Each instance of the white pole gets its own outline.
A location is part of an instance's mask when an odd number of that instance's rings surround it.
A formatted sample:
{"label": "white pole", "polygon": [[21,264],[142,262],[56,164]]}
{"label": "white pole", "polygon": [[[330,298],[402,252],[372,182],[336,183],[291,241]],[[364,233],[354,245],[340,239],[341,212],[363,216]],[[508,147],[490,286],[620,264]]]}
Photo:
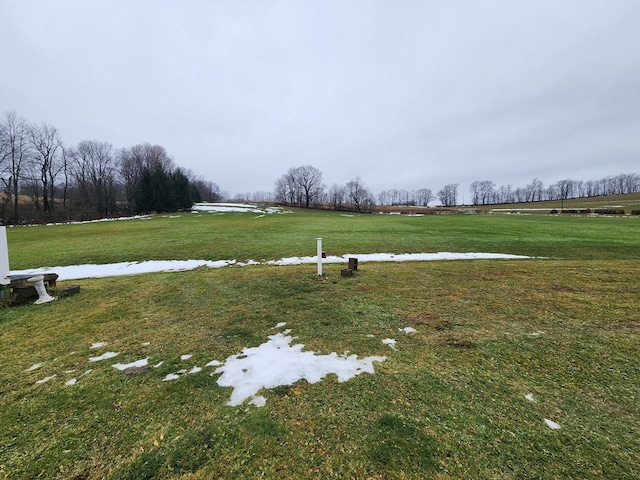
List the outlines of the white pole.
{"label": "white pole", "polygon": [[322,276],[322,238],[317,238],[317,266],[318,276]]}

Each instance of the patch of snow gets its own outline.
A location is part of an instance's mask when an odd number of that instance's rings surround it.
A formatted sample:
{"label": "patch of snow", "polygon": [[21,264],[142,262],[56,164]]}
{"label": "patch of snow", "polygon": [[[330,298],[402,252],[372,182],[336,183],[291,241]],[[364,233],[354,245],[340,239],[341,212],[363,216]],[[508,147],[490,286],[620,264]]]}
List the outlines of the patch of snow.
{"label": "patch of snow", "polygon": [[[289,265],[312,264],[317,263],[317,256],[291,257],[263,262],[250,261],[246,263],[240,263],[235,260],[220,260],[216,261],[202,260],[161,260],[137,262],[122,262],[111,264],[91,264],[68,266],[46,267],[21,270],[12,270],[9,275],[37,275],[51,273],[57,273],[59,281],[73,280],[88,278],[102,278],[116,276],[163,272],[177,272],[193,270],[200,267],[217,268],[228,267],[234,265],[240,266],[251,265]],[[393,254],[389,253],[363,254],[349,254],[341,256],[329,256],[323,259],[323,263],[343,263],[348,262],[348,258],[355,257],[361,262],[390,262],[456,260],[495,259],[526,259],[531,257],[519,255],[492,253],[457,253],[442,252],[436,253]]]}
{"label": "patch of snow", "polygon": [[190,359],[192,356],[192,354],[185,354],[180,356],[180,360],[183,361]]}
{"label": "patch of snow", "polygon": [[24,370],[24,372],[28,372],[33,371],[39,368],[44,364],[41,363],[38,363],[34,364],[28,368]]}
{"label": "patch of snow", "polygon": [[399,331],[407,333],[412,333],[416,332],[416,329],[412,327],[406,327],[402,329],[398,329]]}
{"label": "patch of snow", "polygon": [[161,380],[164,381],[169,381],[174,380],[179,378],[179,375],[175,374],[168,374]]}
{"label": "patch of snow", "polygon": [[108,352],[96,357],[90,357],[88,361],[91,362],[101,361],[102,360],[112,358],[118,355],[118,353],[114,352]]}
{"label": "patch of snow", "polygon": [[273,328],[272,326],[272,329],[276,329],[286,326],[286,322],[281,322],[277,323]]}
{"label": "patch of snow", "polygon": [[95,349],[104,347],[104,346],[108,345],[108,342],[98,342],[93,344],[88,348],[93,349]]}
{"label": "patch of snow", "polygon": [[560,425],[553,421],[545,418],[544,421],[550,429],[559,429],[561,428]]}
{"label": "patch of snow", "polygon": [[543,335],[547,332],[541,331],[536,331],[529,334],[527,335],[532,336],[538,336]]}
{"label": "patch of snow", "polygon": [[396,345],[396,341],[395,339],[387,338],[385,339],[383,339],[382,342],[383,344],[387,345],[394,350],[396,350],[395,345]]}
{"label": "patch of snow", "polygon": [[222,373],[217,382],[219,386],[233,387],[233,391],[227,405],[234,406],[240,405],[250,398],[253,405],[262,406],[267,401],[256,395],[262,388],[272,388],[282,385],[291,385],[301,379],[305,379],[310,383],[316,383],[330,373],[336,374],[339,382],[344,382],[362,373],[374,373],[373,361],[383,362],[387,358],[374,356],[357,360],[357,355],[339,356],[334,352],[328,355],[317,355],[311,351],[303,352],[303,344],[290,345],[293,338],[280,333],[270,336],[268,341],[257,347],[243,348],[242,353],[228,357],[223,365],[212,373]]}
{"label": "patch of snow", "polygon": [[187,372],[185,373],[190,374],[198,373],[202,371],[202,368],[197,366],[195,366],[190,370]]}
{"label": "patch of snow", "polygon": [[70,266],[61,266],[11,271],[11,275],[36,275],[48,273],[54,273],[58,274],[58,281],[62,281],[89,278],[102,278],[115,276],[132,275],[148,273],[189,271],[199,267],[205,266],[211,268],[219,268],[226,267],[235,263],[233,260],[211,261],[199,260],[190,260],[182,261],[174,260],[172,261],[122,262],[111,264],[90,264]]}
{"label": "patch of snow", "polygon": [[82,376],[85,376],[89,374],[93,371],[93,369],[89,369],[87,370],[84,372],[83,372]]}
{"label": "patch of snow", "polygon": [[179,370],[175,373],[180,375],[182,374],[184,374],[188,371],[186,369],[182,369],[180,370]]}
{"label": "patch of snow", "polygon": [[205,202],[192,205],[192,212],[202,212],[225,213],[256,213],[263,214],[279,213],[283,210],[278,207],[264,207],[253,205],[238,203],[208,203]]}
{"label": "patch of snow", "polygon": [[366,337],[369,338],[375,338],[375,335],[371,334],[367,334]]}
{"label": "patch of snow", "polygon": [[526,399],[532,402],[535,402],[535,400],[533,396],[533,394],[527,394],[525,395],[525,399]]}
{"label": "patch of snow", "polygon": [[71,386],[76,384],[77,382],[77,378],[74,377],[66,381],[65,384],[67,386]]}
{"label": "patch of snow", "polygon": [[142,345],[145,346],[149,346],[150,344],[150,342],[143,342]]}
{"label": "patch of snow", "polygon": [[222,364],[220,361],[216,360],[213,360],[211,361],[205,365],[205,367],[218,366]]}
{"label": "patch of snow", "polygon": [[[494,253],[480,253],[474,252],[462,253],[440,252],[438,253],[409,253],[401,254],[385,253],[363,254],[348,254],[341,256],[328,256],[323,259],[323,263],[346,263],[350,257],[358,258],[360,262],[384,262],[427,261],[450,260],[502,259],[524,259],[532,257],[518,255]],[[266,262],[267,264],[276,265],[295,265],[311,263],[317,263],[317,254],[316,256],[296,257],[283,258]]]}
{"label": "patch of snow", "polygon": [[161,366],[161,365],[165,362],[161,361],[153,366],[155,367],[153,368],[157,368]]}
{"label": "patch of snow", "polygon": [[47,382],[51,380],[57,376],[55,373],[54,375],[48,376],[42,379],[36,381],[35,384],[42,384]]}
{"label": "patch of snow", "polygon": [[139,367],[147,366],[148,362],[148,358],[144,358],[146,359],[143,359],[126,364],[116,363],[118,364],[111,365],[115,368],[121,371],[128,369],[128,368]]}

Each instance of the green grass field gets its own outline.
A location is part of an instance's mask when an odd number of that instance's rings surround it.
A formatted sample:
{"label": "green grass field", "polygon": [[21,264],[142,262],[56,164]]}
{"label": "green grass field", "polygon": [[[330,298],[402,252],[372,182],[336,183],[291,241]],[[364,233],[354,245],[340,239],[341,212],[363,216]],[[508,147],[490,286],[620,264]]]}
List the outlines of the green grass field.
{"label": "green grass field", "polygon": [[[355,278],[340,277],[340,265],[325,265],[323,278],[316,277],[315,265],[234,267],[63,282],[82,286],[80,294],[45,305],[0,309],[0,477],[81,479],[340,478],[407,479],[636,478],[640,477],[640,339],[640,218],[473,215],[386,216],[297,211],[287,215],[207,214],[73,225],[8,228],[11,269],[155,259],[264,260],[315,254],[315,237],[323,237],[326,253],[491,252],[546,257],[521,260],[361,263]],[[363,374],[341,384],[333,374],[317,383],[300,382],[263,391],[266,406],[226,406],[232,389],[218,386],[210,368],[166,383],[161,380],[169,373],[239,353],[245,347],[264,344],[278,322],[286,322],[297,342],[320,354],[351,352],[359,356],[384,355],[387,361],[375,364],[375,374]],[[128,376],[110,366],[143,358],[162,365],[143,375]],[[119,357],[90,364],[91,344],[104,340]],[[396,351],[381,342],[386,338],[397,339]],[[561,429],[551,430],[543,419],[560,423]],[[77,385],[65,386],[70,377],[78,377]],[[408,334],[398,330],[410,326],[417,332]],[[34,382],[55,375],[42,385]],[[41,368],[25,371],[38,362]]]}

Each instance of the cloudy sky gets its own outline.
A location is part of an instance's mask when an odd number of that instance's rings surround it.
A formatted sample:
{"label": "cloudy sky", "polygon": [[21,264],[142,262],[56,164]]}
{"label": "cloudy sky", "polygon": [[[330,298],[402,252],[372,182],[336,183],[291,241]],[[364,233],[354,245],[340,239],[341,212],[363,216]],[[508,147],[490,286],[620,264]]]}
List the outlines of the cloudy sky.
{"label": "cloudy sky", "polygon": [[66,145],[89,139],[111,142],[117,148],[147,142],[164,146],[176,163],[216,183],[229,193],[271,191],[275,180],[290,167],[311,164],[323,172],[326,184],[344,184],[358,174],[371,190],[431,188],[435,193],[448,183],[460,183],[459,196],[468,196],[468,184],[478,179],[521,187],[538,177],[547,186],[561,179],[589,180],[622,173],[640,173],[640,3],[636,0],[458,0],[442,1],[420,0],[272,0],[90,0],[0,0],[2,67],[0,77],[0,114],[13,110],[30,122],[56,125]]}

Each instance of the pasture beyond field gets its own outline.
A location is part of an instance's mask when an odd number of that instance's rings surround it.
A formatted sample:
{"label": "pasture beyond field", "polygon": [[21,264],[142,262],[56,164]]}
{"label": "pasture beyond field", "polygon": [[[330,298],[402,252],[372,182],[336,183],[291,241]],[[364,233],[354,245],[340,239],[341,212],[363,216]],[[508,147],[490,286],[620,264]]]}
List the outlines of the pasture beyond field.
{"label": "pasture beyond field", "polygon": [[[287,214],[187,214],[75,225],[8,228],[11,268],[174,259],[259,261],[315,254],[315,237],[323,237],[326,253],[495,252],[546,258],[396,263],[361,263],[355,278],[340,278],[340,265],[325,265],[323,278],[315,276],[315,265],[234,267],[73,281],[81,286],[81,294],[45,305],[0,310],[0,429],[0,477],[15,478],[420,478],[635,478],[640,477],[640,379],[638,371],[640,320],[640,218],[473,215],[389,216],[297,211]],[[226,406],[232,389],[219,386],[213,369],[203,367],[213,359],[222,361],[246,348],[264,344],[282,322],[305,351],[387,357],[374,370],[341,383],[332,374],[317,383],[299,382],[262,391],[266,405]],[[144,358],[157,367],[141,375],[126,375],[110,366]],[[87,359],[108,349],[119,353],[118,358],[90,363]],[[166,383],[162,378],[181,369],[195,372]],[[551,430],[544,419],[554,420],[562,428]],[[89,348],[97,342],[108,342],[102,351]],[[79,380],[73,385],[64,385],[71,376]]]}

